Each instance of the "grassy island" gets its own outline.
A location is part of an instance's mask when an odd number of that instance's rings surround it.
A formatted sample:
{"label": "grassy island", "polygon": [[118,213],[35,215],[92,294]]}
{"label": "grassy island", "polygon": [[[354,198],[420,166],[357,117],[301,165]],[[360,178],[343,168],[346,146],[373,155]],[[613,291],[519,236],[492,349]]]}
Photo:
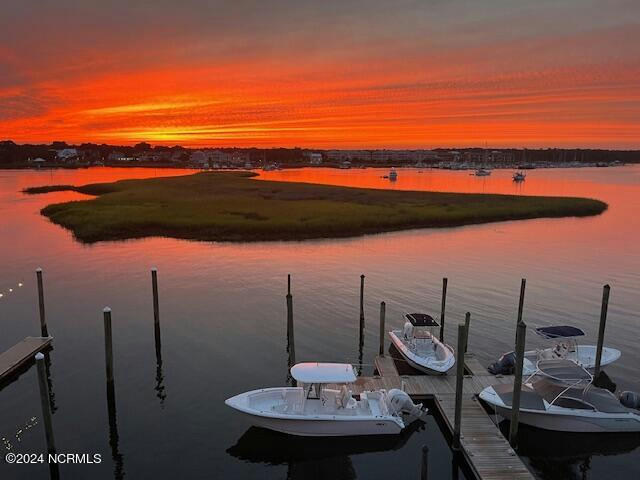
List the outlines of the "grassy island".
{"label": "grassy island", "polygon": [[121,181],[81,186],[62,185],[30,188],[25,193],[42,193],[67,190],[93,195],[97,198],[49,205],[40,211],[53,222],[71,230],[79,241],[90,242],[159,236],[189,239],[227,241],[296,240],[327,237],[342,237],[422,227],[446,227],[497,221],[546,217],[585,216],[599,214],[608,207],[605,203],[594,199],[577,198],[397,191],[353,188],[310,184],[251,180],[252,173],[204,172],[186,176]]}

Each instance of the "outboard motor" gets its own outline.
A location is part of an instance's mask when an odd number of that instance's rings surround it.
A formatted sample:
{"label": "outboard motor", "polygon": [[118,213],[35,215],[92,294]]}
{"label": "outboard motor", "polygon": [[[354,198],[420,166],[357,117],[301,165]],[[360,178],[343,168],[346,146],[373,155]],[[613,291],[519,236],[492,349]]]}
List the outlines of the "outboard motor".
{"label": "outboard motor", "polygon": [[397,389],[391,389],[387,394],[387,407],[390,413],[396,415],[400,415],[407,425],[408,424],[421,417],[427,413],[427,409],[423,408],[422,404],[414,404],[409,395],[404,391]]}
{"label": "outboard motor", "polygon": [[494,375],[502,374],[503,375],[510,375],[514,373],[515,367],[515,353],[514,351],[503,354],[500,359],[492,364],[487,368],[490,373]]}
{"label": "outboard motor", "polygon": [[623,391],[620,395],[619,399],[620,399],[621,404],[628,408],[640,409],[640,394],[635,392],[627,391]]}

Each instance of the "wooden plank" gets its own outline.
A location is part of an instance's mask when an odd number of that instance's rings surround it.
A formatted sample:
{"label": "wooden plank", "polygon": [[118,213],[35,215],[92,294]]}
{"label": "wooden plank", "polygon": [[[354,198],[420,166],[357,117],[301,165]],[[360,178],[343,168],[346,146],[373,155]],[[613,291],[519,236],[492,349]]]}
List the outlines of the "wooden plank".
{"label": "wooden plank", "polygon": [[[461,432],[461,443],[463,452],[470,466],[479,479],[499,479],[503,478],[530,479],[534,478],[522,461],[511,448],[508,443],[486,413],[475,396],[467,394],[463,396]],[[436,394],[436,404],[448,428],[452,431],[454,415],[455,395],[449,394]]]}
{"label": "wooden plank", "polygon": [[393,376],[399,376],[394,360],[391,356],[375,356],[375,364],[376,368],[382,377]]}
{"label": "wooden plank", "polygon": [[486,376],[488,373],[487,369],[482,365],[474,354],[466,352],[465,357],[465,369],[472,375]]}
{"label": "wooden plank", "polygon": [[7,377],[26,362],[32,359],[35,354],[44,349],[51,343],[53,337],[27,337],[0,355],[0,381]]}

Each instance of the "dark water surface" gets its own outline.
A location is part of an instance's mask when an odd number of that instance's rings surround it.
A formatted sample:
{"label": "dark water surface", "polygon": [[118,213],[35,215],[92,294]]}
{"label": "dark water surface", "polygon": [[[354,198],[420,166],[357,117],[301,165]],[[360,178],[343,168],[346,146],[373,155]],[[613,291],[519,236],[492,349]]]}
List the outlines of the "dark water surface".
{"label": "dark water surface", "polygon": [[[38,214],[40,208],[50,203],[85,198],[75,192],[28,196],[19,192],[26,186],[67,183],[79,184],[123,178],[183,174],[189,171],[140,169],[98,169],[63,171],[0,171],[0,352],[39,330],[34,269],[40,266],[45,270],[45,296],[49,329],[55,338],[49,366],[55,412],[53,418],[58,452],[102,454],[101,465],[62,465],[59,478],[374,478],[418,478],[421,446],[428,444],[431,478],[452,478],[452,456],[432,416],[425,425],[398,438],[346,441],[300,441],[254,429],[222,403],[228,396],[257,387],[283,385],[286,380],[285,300],[287,272],[293,275],[297,360],[363,362],[363,373],[370,374],[377,349],[377,311],[380,300],[387,301],[387,325],[399,327],[403,310],[439,311],[441,277],[449,277],[447,342],[455,343],[455,323],[472,313],[469,347],[485,365],[512,347],[520,277],[528,279],[524,318],[530,327],[565,322],[584,329],[590,344],[596,339],[602,284],[612,285],[606,343],[623,351],[622,359],[606,370],[622,389],[640,390],[638,337],[640,332],[640,219],[640,167],[567,170],[533,170],[523,185],[512,184],[509,171],[495,171],[491,177],[475,178],[466,172],[399,170],[399,180],[391,185],[377,169],[346,171],[323,169],[268,172],[266,178],[383,188],[590,196],[606,201],[610,208],[600,217],[517,221],[438,230],[418,230],[337,240],[242,244],[194,242],[160,238],[81,245],[69,233]],[[640,437],[561,437],[524,429],[523,453],[539,478],[602,478],[611,476],[640,477]],[[0,435],[4,452],[39,452],[45,447],[35,367],[0,390]],[[110,419],[105,379],[102,307],[113,308],[115,390]],[[155,348],[149,268],[159,269],[162,348]],[[0,479],[48,478],[47,466],[7,465],[0,460]],[[366,274],[365,310],[366,324],[361,345],[358,324],[359,274]],[[533,348],[544,344],[529,332],[526,344]]]}

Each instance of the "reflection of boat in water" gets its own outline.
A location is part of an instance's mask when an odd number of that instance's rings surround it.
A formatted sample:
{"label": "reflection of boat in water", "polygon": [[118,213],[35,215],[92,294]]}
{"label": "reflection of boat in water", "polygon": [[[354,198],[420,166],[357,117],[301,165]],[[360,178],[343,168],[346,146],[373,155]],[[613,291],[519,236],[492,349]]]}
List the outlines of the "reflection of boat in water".
{"label": "reflection of boat in water", "polygon": [[[518,443],[519,452],[528,457],[542,457],[548,459],[562,460],[579,459],[593,455],[616,455],[630,452],[640,447],[640,435],[633,433],[602,433],[595,437],[591,434],[568,432],[555,432],[551,439],[548,430],[541,429],[522,424],[519,428]],[[509,436],[509,422],[505,420],[499,423],[499,427],[505,436]]]}
{"label": "reflection of boat in water", "polygon": [[227,453],[241,460],[257,463],[265,463],[274,465],[349,456],[360,454],[397,450],[404,446],[413,433],[425,429],[425,423],[421,421],[416,421],[403,430],[399,435],[380,435],[364,437],[337,437],[333,438],[311,437],[296,437],[254,426],[249,428],[240,438],[235,445],[227,449]]}
{"label": "reflection of boat in water", "polygon": [[[521,393],[519,421],[524,424],[553,431],[588,433],[621,432],[640,432],[640,411],[626,407],[608,390],[593,385],[593,376],[586,370],[570,360],[542,360],[538,362],[536,373],[523,381]],[[494,408],[498,414],[507,419],[511,417],[513,390],[513,384],[501,384],[485,388],[480,394],[480,399]]]}
{"label": "reflection of boat in water", "polygon": [[[259,389],[239,394],[226,400],[227,405],[249,417],[254,425],[293,435],[308,436],[340,436],[398,434],[408,425],[426,413],[421,404],[415,405],[406,393],[398,389],[366,391],[354,396],[349,388],[357,379],[353,366],[349,364],[329,363],[299,363],[291,368],[291,374],[301,387],[280,387]],[[335,384],[341,389],[326,388]]]}

